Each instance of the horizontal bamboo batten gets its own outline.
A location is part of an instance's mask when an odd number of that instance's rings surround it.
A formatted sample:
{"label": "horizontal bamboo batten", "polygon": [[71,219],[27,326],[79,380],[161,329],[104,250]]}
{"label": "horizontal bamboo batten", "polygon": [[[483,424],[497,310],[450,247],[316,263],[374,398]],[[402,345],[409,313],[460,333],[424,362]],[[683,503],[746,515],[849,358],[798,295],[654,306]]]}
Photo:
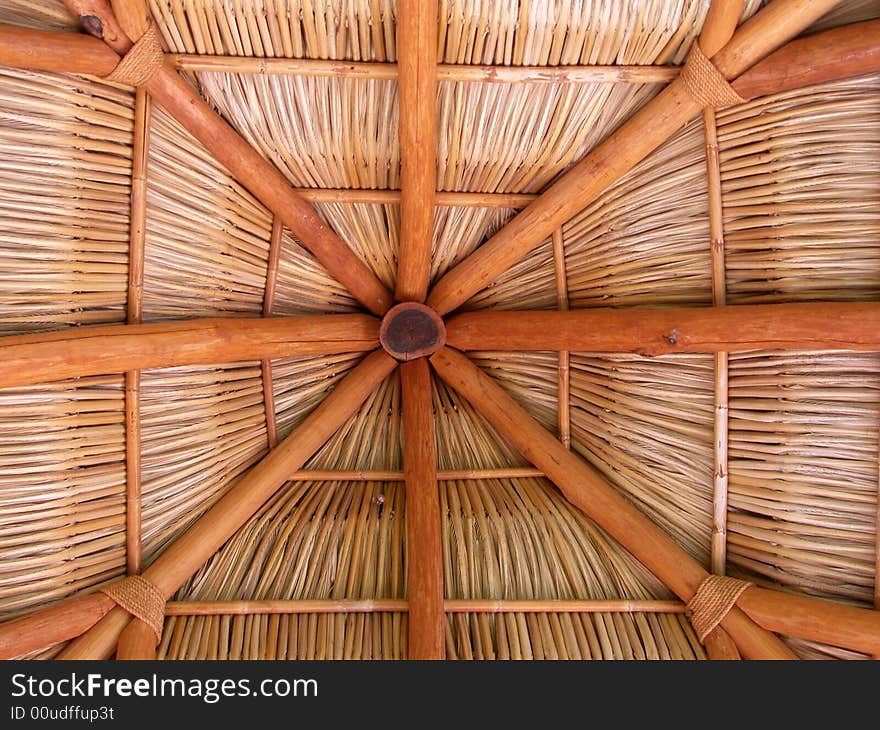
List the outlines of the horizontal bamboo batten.
{"label": "horizontal bamboo batten", "polygon": [[0,387],[4,387],[60,380],[72,377],[174,366],[224,363],[294,356],[318,355],[371,350],[378,346],[378,320],[367,315],[317,315],[300,317],[268,318],[219,318],[126,325],[95,326],[54,332],[11,336],[0,340]]}
{"label": "horizontal bamboo batten", "polygon": [[[677,78],[637,112],[621,127],[545,190],[539,198],[510,221],[479,248],[458,264],[435,284],[428,298],[428,304],[442,315],[452,311],[486,287],[550,236],[557,229],[702,111],[700,103],[695,101],[684,84]],[[712,61],[726,78],[735,78],[814,22],[835,5],[837,0],[818,0],[809,4],[799,0],[776,0],[744,23],[723,49],[713,56]]]}
{"label": "horizontal bamboo batten", "polygon": [[[404,472],[400,470],[315,470],[309,469],[295,472],[287,477],[291,481],[350,481],[354,482],[373,481],[396,481],[401,482],[405,480]],[[442,470],[437,471],[437,480],[442,481],[477,481],[491,479],[505,479],[538,478],[545,476],[541,470],[528,467]]]}
{"label": "horizontal bamboo batten", "polygon": [[[437,124],[437,84],[436,43],[438,19],[436,9],[420,0],[399,0],[397,12],[398,71],[400,169],[401,197],[397,276],[395,294],[398,301],[424,302],[430,280],[434,218],[434,199],[437,174],[435,132]],[[442,652],[442,629],[438,641]],[[410,632],[414,631],[411,617]]]}
{"label": "horizontal bamboo batten", "polygon": [[[369,204],[396,205],[400,203],[401,195],[400,191],[383,189],[295,188],[296,192],[309,202],[320,203]],[[499,208],[516,209],[525,207],[537,199],[538,194],[514,193],[493,193],[438,191],[435,195],[435,204],[439,206],[477,208]]]}
{"label": "horizontal bamboo batten", "polygon": [[[214,601],[173,601],[166,604],[166,616],[209,615],[293,614],[345,613],[410,612],[410,601],[398,599],[372,599],[316,600],[294,600]],[[449,613],[601,613],[605,612],[636,613],[665,613],[680,614],[686,611],[685,605],[679,601],[610,599],[604,600],[557,600],[458,599],[443,601],[443,612]]]}
{"label": "horizontal bamboo batten", "polygon": [[702,307],[667,309],[587,309],[562,312],[546,311],[512,312],[471,312],[452,317],[447,324],[447,341],[451,346],[464,350],[567,350],[585,352],[630,352],[652,355],[672,353],[729,352],[756,349],[815,349],[880,350],[880,303],[817,302],[811,303]]}
{"label": "horizontal bamboo batten", "polygon": [[[157,558],[142,574],[168,598],[233,535],[286,480],[286,476],[300,466],[333,435],[392,371],[398,364],[381,350],[370,355],[343,378],[317,408],[285,439],[252,468],[207,512]],[[120,608],[115,608],[91,629],[68,646],[60,656],[66,659],[106,658],[111,654],[120,634],[129,623],[129,614]]]}
{"label": "horizontal bamboo batten", "polygon": [[[447,82],[564,84],[569,83],[667,83],[678,76],[679,68],[675,66],[627,65],[514,66],[459,64],[437,64],[437,81]],[[313,59],[259,58],[240,56],[216,56],[193,54],[169,54],[169,60],[177,70],[195,72],[219,72],[261,75],[290,75],[383,80],[396,80],[400,74],[398,64],[377,62],[359,62]]]}

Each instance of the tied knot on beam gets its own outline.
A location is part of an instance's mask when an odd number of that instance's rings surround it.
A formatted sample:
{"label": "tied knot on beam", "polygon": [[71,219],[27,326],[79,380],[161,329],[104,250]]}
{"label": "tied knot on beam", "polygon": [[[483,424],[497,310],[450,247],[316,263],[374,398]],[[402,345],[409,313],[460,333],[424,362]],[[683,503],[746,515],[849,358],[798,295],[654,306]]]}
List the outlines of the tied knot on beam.
{"label": "tied knot on beam", "polygon": [[696,592],[687,605],[687,614],[701,644],[710,632],[716,628],[732,609],[740,595],[753,584],[749,582],[736,579],[725,576],[710,575],[701,583]]}
{"label": "tied knot on beam", "polygon": [[159,71],[164,62],[164,52],[157,32],[153,23],[150,23],[146,32],[132,47],[119,62],[114,70],[108,75],[104,77],[105,80],[136,87],[144,85]]}
{"label": "tied knot on beam", "polygon": [[692,98],[703,108],[717,108],[740,104],[745,101],[732,87],[725,77],[702,51],[697,40],[692,46],[679,78]]}
{"label": "tied knot on beam", "polygon": [[161,640],[164,624],[166,599],[157,586],[147,579],[139,575],[132,575],[122,580],[99,589],[122,608],[151,627],[156,634],[157,641]]}

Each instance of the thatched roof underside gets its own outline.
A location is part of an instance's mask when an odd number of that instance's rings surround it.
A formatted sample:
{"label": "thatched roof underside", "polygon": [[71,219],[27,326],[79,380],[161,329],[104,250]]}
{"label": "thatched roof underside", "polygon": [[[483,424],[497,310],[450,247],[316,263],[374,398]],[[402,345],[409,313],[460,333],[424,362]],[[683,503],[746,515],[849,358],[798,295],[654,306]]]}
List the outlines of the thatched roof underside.
{"label": "thatched roof underside", "polygon": [[[880,428],[880,352],[752,351],[730,355],[727,573],[761,585],[872,607],[877,599],[878,432]],[[880,75],[868,75],[767,97],[718,111],[728,304],[878,299],[880,289]],[[134,92],[90,77],[0,69],[0,329],[4,335],[126,321]],[[121,373],[0,390],[0,619],[10,618],[124,575],[126,566],[124,377]],[[570,445],[704,566],[711,560],[715,374],[712,354],[644,356],[570,353]],[[291,481],[273,496],[172,599],[192,601],[407,598],[404,487],[400,480]],[[669,590],[542,476],[440,480],[445,598],[449,599],[675,599]],[[712,275],[703,121],[690,123],[562,227],[568,301],[572,308],[711,305]],[[150,118],[143,321],[262,313],[273,216],[170,116],[154,105]],[[442,81],[438,88],[437,190],[476,193],[538,193],[657,93],[663,84],[515,84]],[[141,373],[143,562],[148,564],[214,504],[268,449],[260,362],[152,369]],[[187,74],[207,101],[298,188],[399,189],[397,81],[200,72]],[[708,0],[477,2],[442,1],[439,53],[443,63],[504,65],[681,64],[707,16]],[[167,50],[184,54],[396,61],[393,0],[149,1]],[[706,658],[683,612],[448,613],[445,650],[450,658]],[[407,615],[392,611],[344,614],[174,616],[167,618],[159,658],[406,658]],[[402,469],[400,381],[394,373],[304,469],[390,471]],[[469,470],[529,466],[465,400],[435,377],[433,395],[439,470]],[[316,203],[320,215],[388,287],[395,284],[400,220],[397,203]],[[284,229],[274,304],[275,315],[360,311],[358,304],[289,231]],[[271,372],[279,438],[290,432],[360,360],[361,353],[272,361]],[[470,356],[539,421],[555,433],[558,422],[558,353],[480,352]],[[556,309],[558,294],[550,240],[465,304],[465,309]],[[514,215],[515,206],[436,208],[432,276],[435,281]],[[0,22],[77,32],[61,2],[0,0]],[[873,3],[844,2],[819,28],[877,16]],[[791,638],[788,645],[803,658],[858,658],[857,653]],[[760,0],[747,0],[744,17],[758,11]]]}

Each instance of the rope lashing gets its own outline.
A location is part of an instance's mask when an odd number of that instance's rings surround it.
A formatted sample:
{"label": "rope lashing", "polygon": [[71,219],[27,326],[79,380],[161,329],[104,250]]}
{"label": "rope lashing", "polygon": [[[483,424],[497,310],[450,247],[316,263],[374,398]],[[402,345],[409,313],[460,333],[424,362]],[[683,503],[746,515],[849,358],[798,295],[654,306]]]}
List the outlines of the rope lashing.
{"label": "rope lashing", "polygon": [[740,104],[746,101],[733,88],[724,76],[702,51],[698,42],[694,41],[684,67],[679,76],[691,97],[703,108],[717,108]]}
{"label": "rope lashing", "polygon": [[138,575],[133,575],[99,589],[122,608],[152,628],[156,634],[157,641],[161,639],[164,623],[166,599],[157,586],[147,579]]}
{"label": "rope lashing", "polygon": [[736,579],[725,576],[711,575],[701,583],[696,592],[687,605],[687,614],[701,644],[705,638],[727,615],[733,607],[741,594],[753,584],[749,582]]}
{"label": "rope lashing", "polygon": [[109,75],[105,76],[105,80],[137,87],[145,84],[157,73],[164,63],[164,53],[155,26],[151,23],[144,34],[122,58],[114,69]]}

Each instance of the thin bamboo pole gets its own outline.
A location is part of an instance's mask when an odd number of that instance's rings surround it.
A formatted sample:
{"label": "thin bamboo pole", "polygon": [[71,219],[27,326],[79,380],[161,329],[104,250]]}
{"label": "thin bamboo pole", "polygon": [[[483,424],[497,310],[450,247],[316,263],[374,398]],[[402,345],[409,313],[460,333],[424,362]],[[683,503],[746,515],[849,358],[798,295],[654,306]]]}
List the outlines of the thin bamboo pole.
{"label": "thin bamboo pole", "polygon": [[[369,481],[404,482],[404,472],[400,470],[301,470],[289,475],[289,481],[347,481],[358,482]],[[540,469],[521,467],[513,468],[446,470],[437,471],[437,477],[438,481],[467,480],[507,479],[516,478],[539,478],[545,475]]]}
{"label": "thin bamboo pole", "polygon": [[398,0],[396,33],[398,53],[400,122],[399,127],[401,163],[400,172],[401,191],[399,256],[395,296],[400,301],[424,302],[430,278],[434,214],[434,197],[436,185],[437,61],[438,12],[436,3],[422,0]]}
{"label": "thin bamboo pole", "polygon": [[368,351],[378,346],[378,321],[369,315],[347,314],[275,318],[233,317],[123,325],[102,325],[44,333],[9,336],[0,340],[0,387],[60,380],[67,378],[161,367],[251,361],[256,359]]}
{"label": "thin bamboo pole", "polygon": [[[387,189],[362,189],[296,188],[296,192],[309,202],[318,203],[373,204],[395,205],[400,203],[400,191]],[[438,191],[435,196],[436,205],[455,207],[478,207],[519,209],[525,207],[538,198],[538,194],[512,193],[486,193]]]}
{"label": "thin bamboo pole", "polygon": [[[146,84],[147,92],[173,116],[243,185],[292,230],[307,249],[371,312],[381,315],[392,305],[392,295],[369,268],[323,221],[312,206],[295,193],[283,174],[256,151],[202,99],[200,95],[167,62]],[[82,22],[87,31],[102,38],[120,56],[130,50],[132,43],[120,26],[106,0],[64,0],[65,4]]]}
{"label": "thin bamboo pole", "polygon": [[[266,280],[264,289],[263,316],[270,316],[273,311],[283,232],[283,223],[279,217],[275,216],[273,221],[267,266]],[[262,381],[268,448],[273,448],[277,443],[277,420],[274,399],[271,360],[264,358],[261,362],[261,377]]]}
{"label": "thin bamboo pole", "polygon": [[[724,575],[726,563],[728,419],[728,353],[715,353],[714,419],[713,522],[710,553],[710,571],[716,574]],[[710,226],[710,246],[712,265],[713,306],[722,306],[726,303],[725,286],[724,246],[720,168],[715,110],[707,107],[703,112],[704,130],[706,142],[707,183]],[[702,51],[710,56],[716,54],[732,37],[742,12],[744,0],[713,0],[699,40]],[[705,638],[703,642],[710,660],[740,660],[739,650],[730,635],[718,625]]]}
{"label": "thin bamboo pole", "polygon": [[10,620],[0,623],[0,660],[11,659],[50,647],[78,636],[92,627],[116,605],[109,597],[102,593],[90,593],[69,598],[47,608]]}
{"label": "thin bamboo pole", "polygon": [[[300,466],[332,436],[357,410],[366,399],[397,365],[395,360],[380,350],[372,353],[342,379],[324,400],[293,432],[251,469],[207,512],[157,558],[143,573],[144,577],[154,583],[167,599],[232,536],[287,479],[288,475]],[[129,614],[120,608],[115,608],[85,634],[70,644],[58,657],[65,659],[103,659],[112,652],[121,632],[129,622]]]}
{"label": "thin bamboo pole", "polygon": [[[442,315],[455,309],[488,285],[547,238],[552,232],[632,168],[702,110],[677,78],[657,96],[646,104],[614,133],[542,193],[539,199],[523,210],[479,248],[450,271],[434,286],[428,298],[428,304]],[[735,78],[755,63],[807,27],[835,5],[837,0],[774,0],[742,25],[731,40],[712,60],[727,78]]]}
{"label": "thin bamboo pole", "polygon": [[115,659],[122,660],[156,660],[157,638],[155,632],[151,627],[138,618],[133,618],[120,635]]}
{"label": "thin bamboo pole", "polygon": [[[128,324],[140,324],[142,317],[145,239],[146,235],[146,203],[151,101],[145,89],[137,89],[135,99],[135,117],[132,160],[127,320]],[[128,574],[139,574],[141,567],[141,439],[140,416],[140,371],[130,369],[125,375],[126,490],[126,566]]]}
{"label": "thin bamboo pole", "polygon": [[[571,439],[570,418],[570,351],[561,349],[558,354],[558,431],[560,440],[566,448],[570,448]],[[558,228],[553,232],[552,239],[555,274],[557,293],[557,310],[566,312],[569,308],[568,288],[563,235],[562,229]]]}
{"label": "thin bamboo pole", "polygon": [[[191,601],[169,602],[166,606],[166,616],[257,615],[286,614],[290,615],[332,613],[344,614],[351,613],[411,612],[410,602],[398,599],[365,599],[319,600],[299,600],[221,601]],[[456,599],[444,601],[443,609],[445,613],[647,613],[682,614],[686,611],[685,605],[679,601],[614,599],[604,600],[526,600]]]}
{"label": "thin bamboo pole", "polygon": [[[630,83],[635,84],[666,83],[677,77],[680,69],[676,66],[630,65],[512,66],[460,64],[437,64],[437,81],[445,82],[563,84]],[[382,80],[397,80],[399,75],[398,65],[393,63],[340,61],[334,60],[274,58],[258,58],[243,56],[225,56],[190,54],[169,54],[169,60],[177,70],[195,72],[220,72],[261,75],[285,75]]]}
{"label": "thin bamboo pole", "polygon": [[[487,375],[462,354],[447,347],[430,357],[431,363],[442,379],[471,403],[491,425],[531,462],[544,470],[566,499],[594,520],[659,578],[683,601],[689,601],[708,574],[704,568],[640,511],[622,496],[593,468],[573,453],[567,450]],[[748,658],[788,659],[796,658],[779,639],[756,625],[735,606],[721,623]]]}
{"label": "thin bamboo pole", "polygon": [[880,349],[880,305],[876,302],[811,302],[807,303],[654,309],[543,311],[471,312],[452,317],[446,324],[448,345],[465,350],[535,351],[564,349],[592,352],[633,352],[650,355],[674,353],[741,351],[755,349],[831,349],[869,351]]}
{"label": "thin bamboo pole", "polygon": [[764,95],[786,91],[846,77],[880,71],[880,19],[840,27],[793,41],[752,67],[732,83],[733,88],[745,99],[752,99]]}
{"label": "thin bamboo pole", "polygon": [[439,494],[436,472],[437,463],[430,369],[425,357],[400,364],[402,402],[406,508],[406,566],[409,603],[408,642],[408,658],[416,660],[437,660],[445,658],[443,603],[443,556]]}
{"label": "thin bamboo pole", "polygon": [[[714,425],[713,520],[711,540],[711,569],[714,574],[724,575],[726,567],[728,489],[728,424],[729,404],[728,371],[729,361],[727,351],[715,352],[714,373]],[[715,110],[705,109],[704,114],[704,126],[706,142],[706,157],[708,186],[713,305],[717,307],[726,305],[726,277],[722,195],[716,117]]]}

